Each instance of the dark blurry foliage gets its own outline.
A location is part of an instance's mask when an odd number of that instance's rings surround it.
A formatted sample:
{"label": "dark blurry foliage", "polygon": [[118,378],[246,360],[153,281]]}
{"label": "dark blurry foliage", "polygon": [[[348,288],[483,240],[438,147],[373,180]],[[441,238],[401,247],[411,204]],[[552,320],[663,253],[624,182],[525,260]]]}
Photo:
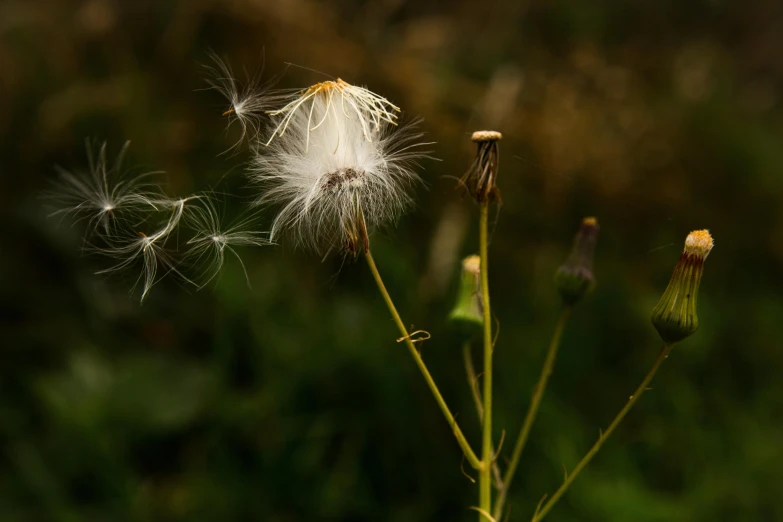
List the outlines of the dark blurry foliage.
{"label": "dark blurry foliage", "polygon": [[551,492],[606,425],[652,362],[660,344],[649,319],[690,229],[709,227],[717,244],[706,264],[699,305],[701,329],[674,351],[644,398],[550,516],[551,521],[648,521],[783,520],[783,320],[783,101],[783,3],[777,1],[499,2],[308,1],[2,0],[0,8],[0,510],[2,521],[210,520],[219,521],[355,521],[474,520],[475,486],[460,473],[460,451],[402,345],[364,266],[346,259],[319,259],[286,246],[242,251],[253,288],[247,288],[239,265],[229,260],[221,280],[198,294],[166,277],[142,305],[128,292],[135,278],[95,276],[102,260],[81,254],[80,226],[46,217],[54,166],[85,166],[84,138],[108,139],[110,151],[131,139],[130,162],[140,170],[166,170],[162,178],[173,195],[211,188],[254,198],[242,174],[248,154],[221,155],[237,136],[224,130],[224,103],[203,81],[209,49],[228,58],[236,70],[264,65],[269,78],[291,63],[278,86],[302,87],[333,76],[367,86],[403,107],[407,118],[419,116],[441,162],[427,162],[416,210],[372,240],[376,257],[405,320],[432,333],[423,355],[471,440],[479,441],[457,339],[445,322],[455,288],[460,258],[475,251],[475,207],[454,188],[472,160],[471,132],[485,127],[503,131],[498,182],[504,199],[493,225],[490,284],[501,335],[496,350],[496,426],[517,432],[557,314],[558,299],[551,280],[582,217],[595,214],[603,225],[595,262],[596,290],[577,307],[511,496],[512,520],[527,520],[543,494]]}

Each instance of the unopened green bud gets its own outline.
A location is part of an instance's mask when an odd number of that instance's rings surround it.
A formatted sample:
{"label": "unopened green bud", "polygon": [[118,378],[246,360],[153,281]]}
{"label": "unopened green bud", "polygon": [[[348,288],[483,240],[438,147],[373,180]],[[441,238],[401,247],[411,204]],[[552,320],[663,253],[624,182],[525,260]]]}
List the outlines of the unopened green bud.
{"label": "unopened green bud", "polygon": [[458,293],[455,306],[449,315],[449,320],[465,333],[472,335],[483,328],[483,311],[480,294],[480,256],[473,255],[467,257],[463,260]]}
{"label": "unopened green bud", "polygon": [[703,264],[714,244],[712,237],[707,230],[698,230],[690,233],[687,237],[684,250],[678,261],[668,286],[652,313],[652,321],[664,342],[671,344],[678,342],[690,336],[698,329],[699,323],[697,313],[697,295],[703,271]]}
{"label": "unopened green bud", "polygon": [[599,230],[599,226],[596,217],[588,217],[583,219],[581,226],[575,237],[572,250],[566,262],[559,267],[555,275],[555,281],[557,289],[564,303],[568,306],[574,305],[586,295],[594,285],[595,280],[592,270],[596,243]]}

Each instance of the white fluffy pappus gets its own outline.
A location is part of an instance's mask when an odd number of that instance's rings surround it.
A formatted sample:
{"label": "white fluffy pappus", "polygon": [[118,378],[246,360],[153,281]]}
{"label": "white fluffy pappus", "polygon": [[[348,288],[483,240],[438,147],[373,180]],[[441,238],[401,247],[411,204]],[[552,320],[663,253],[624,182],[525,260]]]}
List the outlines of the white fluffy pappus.
{"label": "white fluffy pappus", "polygon": [[241,266],[249,287],[250,282],[245,265],[234,247],[239,246],[263,246],[272,244],[268,238],[269,233],[252,230],[254,215],[244,216],[228,225],[224,225],[224,218],[221,211],[217,207],[213,197],[200,198],[197,205],[192,206],[185,216],[185,220],[194,233],[187,243],[187,256],[190,264],[201,267],[201,273],[202,287],[217,277],[220,273],[225,261],[226,251],[234,256]]}
{"label": "white fluffy pappus", "polygon": [[223,213],[218,210],[213,193],[201,193],[182,198],[169,198],[158,186],[151,183],[147,173],[132,177],[122,170],[122,161],[128,146],[127,142],[112,167],[108,166],[105,144],[100,147],[96,156],[88,141],[89,172],[73,173],[60,169],[59,187],[49,196],[61,207],[52,215],[73,215],[77,221],[87,221],[88,227],[85,239],[85,251],[106,257],[114,263],[97,273],[102,274],[121,272],[140,266],[140,272],[133,287],[141,286],[141,300],[145,299],[152,287],[162,278],[170,274],[190,285],[201,288],[217,276],[224,263],[226,250],[239,259],[235,246],[259,246],[269,244],[266,233],[254,231],[256,213],[248,214],[224,227]]}
{"label": "white fluffy pappus", "polygon": [[397,106],[366,89],[338,81],[323,82],[301,92],[280,109],[270,112],[269,139],[256,145],[250,176],[263,191],[258,201],[262,204],[273,203],[280,207],[272,225],[271,236],[272,240],[287,231],[300,244],[322,253],[338,248],[356,254],[360,247],[369,248],[368,231],[396,219],[413,202],[407,191],[421,179],[413,170],[428,153],[418,148],[426,144],[418,141],[423,134],[415,132],[415,124],[397,128]]}
{"label": "white fluffy pappus", "polygon": [[238,147],[243,141],[256,139],[262,130],[262,121],[267,111],[274,109],[282,98],[281,94],[270,93],[269,89],[276,80],[274,77],[266,83],[261,82],[262,67],[255,73],[246,72],[244,81],[237,79],[228,63],[213,53],[209,53],[214,65],[204,65],[208,73],[207,82],[210,88],[221,94],[228,102],[228,108],[222,113],[229,118],[229,128],[234,123],[238,123],[241,131],[240,138],[230,149]]}
{"label": "white fluffy pappus", "polygon": [[[321,82],[295,94],[291,100],[282,108],[267,112],[271,116],[279,116],[278,122],[265,145],[269,145],[275,137],[284,135],[288,127],[301,108],[309,106],[307,128],[311,131],[316,129],[332,116],[338,116],[338,110],[346,119],[356,118],[361,126],[363,137],[369,141],[373,140],[373,133],[378,132],[384,123],[396,125],[400,109],[389,101],[365,88],[352,85],[339,78],[334,81]],[[315,111],[318,107],[323,102],[322,117]],[[310,148],[306,144],[306,152]]]}
{"label": "white fluffy pappus", "polygon": [[[110,267],[97,272],[101,274],[119,272],[140,262],[142,269],[136,283],[142,285],[141,301],[143,301],[152,287],[164,276],[171,272],[179,276],[182,280],[195,286],[198,285],[187,277],[178,269],[176,256],[177,248],[177,233],[186,210],[194,200],[198,200],[200,196],[193,195],[187,198],[164,200],[157,201],[148,211],[147,219],[102,237],[104,245],[92,247],[94,251],[114,259],[116,263]],[[165,216],[163,223],[154,222],[159,215]],[[173,237],[174,246],[169,242]]]}
{"label": "white fluffy pappus", "polygon": [[78,220],[87,220],[89,236],[99,233],[108,235],[127,222],[135,220],[151,206],[155,206],[164,197],[158,186],[151,181],[150,177],[159,173],[155,172],[147,172],[134,176],[129,176],[123,170],[123,163],[130,142],[125,143],[117,157],[112,164],[108,163],[105,143],[98,147],[87,140],[86,144],[89,172],[72,172],[57,166],[58,176],[57,189],[47,194],[60,207],[50,215],[55,216],[71,215]]}

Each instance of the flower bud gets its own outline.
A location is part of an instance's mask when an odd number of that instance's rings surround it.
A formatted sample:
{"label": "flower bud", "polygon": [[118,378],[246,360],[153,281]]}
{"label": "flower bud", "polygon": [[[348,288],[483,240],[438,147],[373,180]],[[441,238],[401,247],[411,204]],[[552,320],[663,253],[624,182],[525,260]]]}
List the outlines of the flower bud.
{"label": "flower bud", "polygon": [[499,150],[498,143],[502,138],[502,133],[495,131],[477,131],[472,134],[472,139],[477,145],[477,156],[469,169],[460,180],[460,185],[464,187],[475,201],[480,204],[487,203],[491,201],[500,201],[500,193],[495,184],[499,165]]}
{"label": "flower bud", "polygon": [[455,306],[449,315],[449,320],[465,333],[473,334],[481,330],[483,326],[483,310],[481,302],[480,289],[480,257],[472,254],[463,260],[459,288]]}
{"label": "flower bud", "polygon": [[581,226],[575,237],[572,250],[566,262],[559,267],[555,275],[555,281],[557,289],[564,303],[568,306],[576,304],[593,287],[595,279],[592,271],[595,249],[599,227],[597,219],[593,217],[588,217],[583,219]]}
{"label": "flower bud", "polygon": [[699,325],[697,313],[697,295],[703,271],[703,265],[706,258],[713,247],[713,238],[707,230],[698,230],[690,233],[687,237],[684,250],[678,261],[668,286],[652,313],[652,321],[664,342],[671,344],[678,342],[692,335],[697,329]]}

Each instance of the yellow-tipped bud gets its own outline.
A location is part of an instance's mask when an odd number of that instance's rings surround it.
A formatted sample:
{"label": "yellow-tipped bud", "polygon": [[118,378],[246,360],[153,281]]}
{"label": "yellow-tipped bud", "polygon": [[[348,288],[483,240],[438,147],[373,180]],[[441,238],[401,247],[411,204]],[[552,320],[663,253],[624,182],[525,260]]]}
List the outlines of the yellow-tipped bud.
{"label": "yellow-tipped bud", "polygon": [[668,286],[652,313],[652,321],[664,342],[671,344],[678,342],[690,336],[698,329],[699,323],[697,313],[697,295],[703,271],[704,262],[713,247],[713,238],[707,230],[698,230],[690,233],[686,238],[684,250],[678,261]]}
{"label": "yellow-tipped bud", "polygon": [[599,226],[596,217],[588,217],[583,219],[581,226],[575,237],[572,250],[566,262],[560,266],[555,275],[555,281],[557,289],[564,303],[568,306],[574,305],[586,295],[594,285],[595,279],[592,270],[596,243],[599,230]]}
{"label": "yellow-tipped bud", "polygon": [[483,326],[483,311],[480,296],[480,256],[472,255],[463,259],[458,293],[456,303],[449,316],[450,321],[465,332],[471,334],[478,332]]}

